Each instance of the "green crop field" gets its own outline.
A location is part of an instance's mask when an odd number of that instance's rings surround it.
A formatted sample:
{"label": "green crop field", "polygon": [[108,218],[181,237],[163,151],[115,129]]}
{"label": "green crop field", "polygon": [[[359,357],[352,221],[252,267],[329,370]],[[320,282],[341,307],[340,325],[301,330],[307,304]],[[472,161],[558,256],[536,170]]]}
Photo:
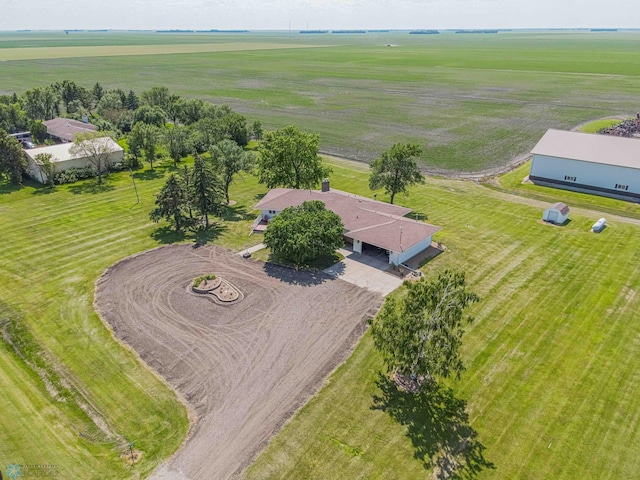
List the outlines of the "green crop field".
{"label": "green crop field", "polygon": [[[426,184],[397,199],[444,229],[436,237],[448,250],[424,267],[427,274],[450,266],[466,270],[471,287],[483,298],[472,310],[476,318],[463,344],[467,373],[419,401],[395,391],[379,374],[382,366],[366,335],[351,359],[331,376],[325,388],[283,429],[249,471],[248,478],[425,478],[444,451],[460,452],[462,439],[474,434],[467,463],[482,478],[631,478],[636,477],[640,407],[635,359],[640,355],[638,312],[640,207],[630,203],[521,183],[529,168],[526,164],[488,184],[429,177]],[[0,56],[24,59],[0,62],[1,94],[64,80],[140,91],[163,84],[176,93],[226,103],[270,129],[291,123],[321,134],[322,150],[366,161],[399,140],[426,145],[424,167],[433,170],[473,171],[503,167],[514,157],[528,151],[548,127],[569,128],[592,119],[633,115],[640,105],[640,32],[515,32],[492,35],[412,35],[394,32],[388,34],[304,36],[295,34],[7,33],[0,34]],[[142,202],[136,204],[130,177],[124,173],[112,175],[100,189],[91,181],[49,189],[33,185],[18,189],[0,183],[0,385],[0,468],[9,463],[56,465],[62,477],[89,479],[143,477],[181,445],[190,424],[187,409],[169,388],[138,361],[135,353],[115,342],[93,310],[94,283],[106,267],[129,255],[170,242],[189,240],[149,221],[148,214],[170,166],[135,173]],[[233,186],[232,198],[238,202],[218,228],[201,239],[240,250],[261,240],[246,233],[254,217],[251,207],[266,189],[249,176]],[[333,160],[333,187],[369,196],[366,165]],[[569,225],[555,228],[540,222],[543,204],[565,200],[573,209]],[[110,46],[142,54],[61,58],[69,48],[101,53]],[[131,469],[119,456],[133,440],[143,459]],[[598,217],[607,216],[610,225],[598,236],[587,231]],[[28,49],[50,58],[26,59]],[[288,47],[256,50],[254,44]]]}
{"label": "green crop field", "polygon": [[[368,162],[396,141],[411,141],[425,145],[424,167],[431,170],[475,171],[502,167],[533,146],[548,127],[567,129],[587,120],[605,116],[634,114],[640,103],[640,51],[637,47],[640,32],[592,33],[584,32],[504,32],[494,35],[410,35],[405,32],[375,33],[363,35],[302,35],[295,33],[201,34],[108,33],[7,33],[0,35],[0,58],[17,58],[21,55],[46,55],[52,58],[0,62],[0,93],[19,92],[33,86],[69,79],[89,86],[99,81],[106,87],[139,91],[162,84],[179,94],[229,104],[252,120],[260,119],[266,128],[278,128],[290,123],[321,134],[322,151]],[[71,47],[90,53],[94,47],[103,54],[113,45],[113,56],[64,58]],[[298,47],[255,50],[252,45]],[[131,53],[145,49],[149,55],[119,55],[123,51]],[[217,51],[187,53],[191,49],[210,49]],[[157,54],[179,48],[181,53]]]}

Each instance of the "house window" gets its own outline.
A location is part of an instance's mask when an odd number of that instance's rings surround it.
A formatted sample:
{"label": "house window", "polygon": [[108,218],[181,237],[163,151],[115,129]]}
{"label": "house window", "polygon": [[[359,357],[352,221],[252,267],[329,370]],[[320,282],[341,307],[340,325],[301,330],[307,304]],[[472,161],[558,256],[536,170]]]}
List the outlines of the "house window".
{"label": "house window", "polygon": [[615,189],[628,191],[629,186],[627,185],[617,184],[616,182],[615,187]]}
{"label": "house window", "polygon": [[570,181],[575,182],[577,178],[578,177],[565,175],[564,178],[565,181]]}

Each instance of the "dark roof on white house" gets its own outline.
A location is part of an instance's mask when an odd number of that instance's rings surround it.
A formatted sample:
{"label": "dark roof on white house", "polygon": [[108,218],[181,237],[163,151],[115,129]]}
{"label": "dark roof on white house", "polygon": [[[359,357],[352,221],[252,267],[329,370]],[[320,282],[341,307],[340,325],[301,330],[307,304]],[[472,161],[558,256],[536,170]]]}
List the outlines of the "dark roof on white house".
{"label": "dark roof on white house", "polygon": [[84,133],[98,130],[97,127],[91,124],[82,122],[76,120],[58,117],[50,120],[44,121],[43,123],[47,128],[47,133],[50,135],[69,142],[73,142],[79,133]]}
{"label": "dark roof on white house", "polygon": [[412,211],[411,209],[374,200],[334,189],[324,192],[313,190],[303,190],[276,188],[267,193],[254,208],[262,210],[271,210],[279,212],[288,207],[301,205],[304,201],[319,200],[325,203],[326,208],[334,212],[340,216],[348,237],[388,250],[398,252],[406,250],[437,232],[442,228],[404,217]]}
{"label": "dark roof on white house", "polygon": [[530,152],[535,155],[541,155],[615,166],[640,169],[640,140],[636,139],[606,135],[582,133],[549,129]]}

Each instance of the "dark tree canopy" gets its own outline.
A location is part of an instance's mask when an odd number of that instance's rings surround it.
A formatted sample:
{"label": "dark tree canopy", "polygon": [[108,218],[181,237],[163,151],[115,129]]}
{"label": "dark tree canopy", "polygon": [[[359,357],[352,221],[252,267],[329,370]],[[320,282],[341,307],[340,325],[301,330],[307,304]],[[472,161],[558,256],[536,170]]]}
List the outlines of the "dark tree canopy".
{"label": "dark tree canopy", "polygon": [[430,280],[423,276],[418,282],[405,282],[407,297],[399,300],[394,297],[388,297],[382,309],[372,323],[372,334],[375,346],[381,354],[389,370],[411,378],[419,385],[424,380],[432,380],[438,377],[447,378],[451,376],[459,377],[464,368],[459,352],[463,334],[463,325],[472,321],[471,317],[464,315],[464,310],[470,305],[479,300],[476,295],[466,290],[465,277],[463,273],[447,270]]}
{"label": "dark tree canopy", "polygon": [[159,193],[156,198],[156,208],[150,212],[150,217],[153,221],[157,222],[163,218],[173,223],[175,230],[178,232],[188,224],[189,218],[187,214],[187,196],[184,190],[183,184],[175,174],[171,174]]}
{"label": "dark tree canopy", "polygon": [[164,131],[163,140],[168,152],[174,162],[174,166],[177,166],[177,162],[181,160],[181,158],[187,155],[191,152],[192,146],[190,136],[188,130],[182,126],[175,125],[173,128],[166,128]]}
{"label": "dark tree canopy", "polygon": [[301,205],[286,208],[278,215],[272,218],[264,235],[264,244],[271,249],[274,255],[298,265],[304,265],[319,257],[332,254],[337,249],[344,245],[343,234],[344,227],[340,218],[336,213],[326,209],[323,202],[316,200],[305,202]]}
{"label": "dark tree canopy", "polygon": [[422,154],[422,148],[414,144],[402,144],[398,143],[393,145],[388,151],[383,152],[381,157],[371,162],[370,166],[371,170],[369,185],[372,190],[384,187],[386,193],[390,195],[390,203],[393,203],[396,193],[407,193],[407,188],[417,183],[423,183],[424,179],[419,170],[417,165],[416,158]]}
{"label": "dark tree canopy", "polygon": [[283,187],[301,189],[312,188],[317,185],[330,173],[330,169],[323,167],[319,152],[319,135],[301,132],[296,126],[287,126],[280,130],[265,132],[259,149],[260,155],[257,161],[257,173],[260,183],[264,183],[269,188]]}
{"label": "dark tree canopy", "polygon": [[224,198],[224,193],[222,187],[221,182],[213,168],[209,163],[203,160],[200,156],[196,156],[190,178],[191,200],[194,208],[200,215],[204,216],[205,222],[205,228],[209,228],[209,214],[221,215],[226,205]]}
{"label": "dark tree canopy", "polygon": [[25,154],[22,147],[18,141],[0,129],[0,175],[6,176],[10,182],[17,185],[21,185],[23,175],[26,171],[27,165]]}

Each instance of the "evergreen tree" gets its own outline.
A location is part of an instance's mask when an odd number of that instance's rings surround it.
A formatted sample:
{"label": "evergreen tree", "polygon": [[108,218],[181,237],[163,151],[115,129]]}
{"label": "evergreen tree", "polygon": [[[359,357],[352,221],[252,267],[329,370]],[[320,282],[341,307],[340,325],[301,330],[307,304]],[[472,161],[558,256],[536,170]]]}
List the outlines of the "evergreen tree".
{"label": "evergreen tree", "polygon": [[0,129],[0,175],[6,176],[11,183],[18,185],[22,184],[22,176],[26,173],[27,163],[26,157],[23,149],[19,142],[13,137],[9,135],[4,131]]}
{"label": "evergreen tree", "polygon": [[175,174],[171,174],[158,195],[157,195],[155,203],[158,206],[150,212],[150,217],[155,223],[164,218],[173,224],[177,233],[187,225],[189,218],[185,215],[187,204],[187,197],[181,181]]}
{"label": "evergreen tree", "polygon": [[209,229],[209,214],[219,215],[223,212],[226,205],[224,201],[224,194],[221,183],[211,165],[199,156],[196,156],[193,169],[191,173],[191,188],[193,205],[197,212],[205,218],[205,228]]}

